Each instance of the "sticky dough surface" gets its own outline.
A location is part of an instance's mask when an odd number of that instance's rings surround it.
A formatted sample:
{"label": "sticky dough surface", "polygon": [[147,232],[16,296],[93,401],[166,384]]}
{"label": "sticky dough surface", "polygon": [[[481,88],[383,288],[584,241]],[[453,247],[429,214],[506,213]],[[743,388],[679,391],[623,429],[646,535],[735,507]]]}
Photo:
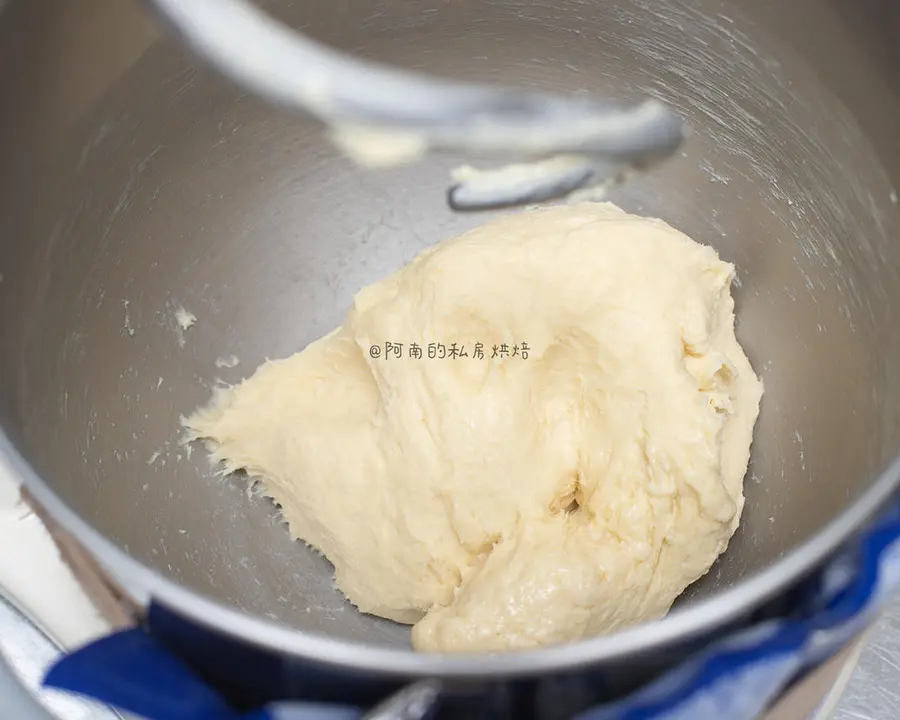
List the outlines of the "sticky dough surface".
{"label": "sticky dough surface", "polygon": [[[607,203],[546,208],[508,215],[428,249],[401,271],[360,291],[344,324],[291,358],[266,363],[240,385],[224,391],[186,422],[196,436],[208,439],[227,470],[246,469],[281,506],[291,532],[325,554],[334,565],[337,585],[361,611],[413,625],[413,646],[425,651],[470,652],[526,648],[578,639],[663,616],[686,586],[705,574],[737,529],[744,500],[742,486],[763,388],[735,337],[730,264],[661,221],[633,216]],[[386,342],[403,344],[402,358],[383,351]],[[493,347],[505,344],[511,356],[492,358]],[[421,347],[423,358],[410,357],[411,342]],[[452,342],[468,357],[450,357]]]}

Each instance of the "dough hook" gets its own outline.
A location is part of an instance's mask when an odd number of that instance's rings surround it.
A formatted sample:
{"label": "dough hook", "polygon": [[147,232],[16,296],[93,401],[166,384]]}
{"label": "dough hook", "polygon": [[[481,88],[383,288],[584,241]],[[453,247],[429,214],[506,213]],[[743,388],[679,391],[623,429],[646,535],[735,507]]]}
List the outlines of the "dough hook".
{"label": "dough hook", "polygon": [[201,57],[250,91],[278,103],[315,116],[326,125],[335,144],[362,165],[375,166],[414,161],[430,150],[462,151],[478,156],[505,156],[517,159],[517,163],[485,172],[461,167],[448,191],[448,203],[456,210],[474,210],[540,202],[562,197],[580,189],[611,184],[668,158],[681,144],[686,133],[682,121],[661,103],[651,99],[629,106],[602,100],[447,80],[355,59],[302,36],[263,12],[248,0],[146,0]]}

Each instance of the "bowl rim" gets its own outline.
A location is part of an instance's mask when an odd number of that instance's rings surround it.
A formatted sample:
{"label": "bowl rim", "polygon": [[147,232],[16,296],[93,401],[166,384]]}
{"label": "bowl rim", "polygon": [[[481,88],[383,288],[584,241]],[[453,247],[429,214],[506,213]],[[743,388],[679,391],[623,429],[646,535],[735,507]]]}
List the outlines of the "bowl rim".
{"label": "bowl rim", "polygon": [[224,637],[262,649],[348,671],[365,672],[385,677],[502,678],[566,671],[592,665],[615,662],[712,633],[770,599],[815,568],[872,518],[900,485],[900,455],[896,456],[868,489],[820,531],[762,571],[713,596],[674,611],[658,621],[637,625],[611,634],[540,649],[489,654],[429,654],[410,649],[373,647],[359,642],[331,638],[286,627],[268,619],[251,615],[178,583],[132,557],[83,519],[35,472],[0,427],[0,459],[61,527],[72,534],[112,575],[141,607],[148,607],[151,599],[190,621]]}

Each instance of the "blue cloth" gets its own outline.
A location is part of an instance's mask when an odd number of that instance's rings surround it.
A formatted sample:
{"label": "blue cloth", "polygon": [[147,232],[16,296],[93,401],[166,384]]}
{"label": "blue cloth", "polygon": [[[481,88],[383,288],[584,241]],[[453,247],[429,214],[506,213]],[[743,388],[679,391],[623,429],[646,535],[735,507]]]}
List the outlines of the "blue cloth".
{"label": "blue cloth", "polygon": [[[813,668],[840,650],[867,626],[888,598],[900,590],[900,502],[896,501],[877,521],[827,564],[822,572],[804,586],[790,615],[745,627],[711,645],[626,698],[578,714],[574,720],[722,720],[755,720],[803,671]],[[107,637],[62,659],[47,673],[46,685],[87,695],[152,720],[356,720],[364,714],[361,708],[298,702],[273,703],[248,714],[239,714],[186,666],[141,630],[129,630]]]}
{"label": "blue cloth", "polygon": [[258,711],[243,715],[231,708],[225,700],[186,665],[141,629],[129,629],[104,637],[65,657],[50,668],[43,681],[46,686],[88,696],[130,713],[153,720],[358,720],[364,712],[358,708],[310,703],[274,703]]}

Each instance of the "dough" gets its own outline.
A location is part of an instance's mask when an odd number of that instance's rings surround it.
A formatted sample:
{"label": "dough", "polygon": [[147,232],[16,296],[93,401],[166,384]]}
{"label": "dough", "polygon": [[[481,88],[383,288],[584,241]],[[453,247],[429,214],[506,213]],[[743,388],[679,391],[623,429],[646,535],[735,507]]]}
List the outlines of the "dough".
{"label": "dough", "polygon": [[[744,502],[742,486],[763,388],[734,335],[731,264],[661,221],[632,216],[610,204],[585,203],[510,214],[427,250],[401,271],[360,291],[344,324],[289,359],[267,362],[242,384],[223,392],[186,422],[195,437],[208,439],[226,471],[245,469],[280,506],[292,533],[325,554],[335,567],[336,584],[361,611],[415,625],[411,636],[416,649],[446,652],[500,651],[571,641],[663,616],[681,591],[708,571],[737,528]],[[403,344],[400,358],[384,344]],[[412,342],[421,348],[423,357],[411,357]]]}

